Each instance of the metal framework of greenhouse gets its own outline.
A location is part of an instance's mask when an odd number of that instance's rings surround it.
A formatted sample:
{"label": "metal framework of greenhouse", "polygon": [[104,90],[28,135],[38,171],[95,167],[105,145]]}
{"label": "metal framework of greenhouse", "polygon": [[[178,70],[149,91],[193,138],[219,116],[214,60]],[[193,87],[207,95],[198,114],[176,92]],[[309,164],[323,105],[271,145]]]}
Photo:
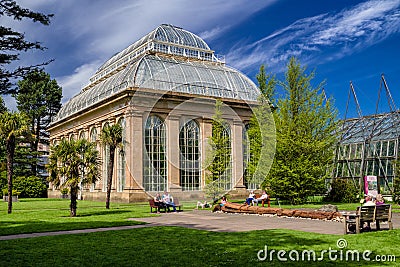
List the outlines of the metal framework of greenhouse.
{"label": "metal framework of greenhouse", "polygon": [[[399,140],[400,115],[386,81],[383,73],[380,80],[380,84],[376,106],[375,115],[363,116],[354,87],[351,81],[346,107],[346,111],[340,133],[340,138],[336,149],[335,158],[335,163],[332,178],[343,178],[351,180],[356,188],[363,188],[363,176],[373,175],[378,177],[378,188],[383,195],[391,195],[393,190],[393,184],[395,176],[395,162],[399,157],[400,153]],[[347,119],[347,115],[352,98],[354,102],[358,117]],[[386,98],[390,111],[378,114],[378,108],[383,98]]]}

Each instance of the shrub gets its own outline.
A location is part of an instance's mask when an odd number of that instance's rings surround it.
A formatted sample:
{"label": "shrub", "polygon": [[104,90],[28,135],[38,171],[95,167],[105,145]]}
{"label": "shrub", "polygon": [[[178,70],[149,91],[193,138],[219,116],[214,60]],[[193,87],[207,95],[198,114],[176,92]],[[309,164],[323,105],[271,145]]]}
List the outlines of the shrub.
{"label": "shrub", "polygon": [[17,177],[14,182],[14,188],[18,191],[20,192],[20,197],[23,198],[35,198],[46,197],[47,192],[47,188],[46,185],[41,178],[34,176],[30,176],[28,177]]}
{"label": "shrub", "polygon": [[393,202],[397,204],[400,204],[400,177],[397,176],[394,180],[394,185],[392,197],[393,198]]}
{"label": "shrub", "polygon": [[353,203],[358,201],[358,197],[357,196],[359,193],[359,189],[355,187],[353,183],[350,181],[343,179],[333,179],[332,183],[331,184],[331,189],[326,197],[326,201],[336,202]]}

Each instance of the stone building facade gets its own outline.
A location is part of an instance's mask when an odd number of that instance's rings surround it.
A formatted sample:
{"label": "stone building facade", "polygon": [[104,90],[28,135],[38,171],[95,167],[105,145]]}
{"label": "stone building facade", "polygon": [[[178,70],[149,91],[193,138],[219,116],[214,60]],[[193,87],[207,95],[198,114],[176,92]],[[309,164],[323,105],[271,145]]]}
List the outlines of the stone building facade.
{"label": "stone building facade", "polygon": [[[124,131],[124,149],[117,152],[112,190],[112,201],[131,202],[144,200],[158,192],[166,190],[182,199],[201,199],[204,194],[202,190],[205,184],[205,168],[209,139],[212,134],[212,118],[215,112],[215,100],[220,99],[223,103],[223,117],[227,123],[225,129],[230,141],[231,161],[226,167],[226,190],[238,194],[245,192],[245,182],[243,178],[247,150],[245,136],[246,126],[252,114],[251,107],[255,105],[260,92],[255,84],[242,73],[226,65],[202,39],[194,34],[178,27],[163,24],[104,63],[90,79],[90,83],[64,105],[50,126],[50,141],[53,146],[64,138],[69,139],[85,138],[96,143],[101,156],[102,168],[100,181],[95,184],[86,186],[80,193],[83,199],[104,200],[106,191],[107,155],[108,148],[101,145],[99,141],[99,135],[103,127],[108,124],[122,124]],[[59,192],[51,186],[49,190],[49,197],[58,197]]]}

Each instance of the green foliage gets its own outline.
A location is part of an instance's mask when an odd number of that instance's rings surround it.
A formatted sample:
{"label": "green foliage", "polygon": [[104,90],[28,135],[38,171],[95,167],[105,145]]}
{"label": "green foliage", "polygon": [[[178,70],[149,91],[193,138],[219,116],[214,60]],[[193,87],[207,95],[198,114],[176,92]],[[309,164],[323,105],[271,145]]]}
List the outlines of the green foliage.
{"label": "green foliage", "polygon": [[4,111],[8,111],[8,110],[5,104],[4,100],[0,95],[0,114],[6,112]]}
{"label": "green foliage", "polygon": [[37,198],[46,197],[47,192],[47,188],[46,185],[41,178],[34,176],[31,176],[27,177],[16,177],[14,184],[15,189],[20,192],[20,197],[23,198]]}
{"label": "green foliage", "polygon": [[[19,196],[20,194],[20,192],[18,190],[14,189],[12,191],[12,196]],[[5,188],[2,190],[3,196],[8,196],[8,190],[9,189]]]}
{"label": "green foliage", "polygon": [[265,183],[266,187],[271,189],[276,197],[287,199],[293,204],[306,202],[308,196],[324,192],[324,181],[330,174],[326,171],[332,162],[333,151],[336,140],[335,134],[337,110],[333,107],[331,98],[326,100],[321,91],[323,83],[314,88],[310,83],[314,77],[314,72],[308,75],[305,73],[306,69],[302,67],[296,59],[292,58],[289,63],[284,82],[280,83],[285,92],[285,97],[278,101],[278,109],[273,113],[275,121],[277,142],[274,161]]}
{"label": "green foliage", "polygon": [[62,88],[57,84],[56,80],[51,80],[50,75],[41,70],[34,69],[26,75],[23,79],[18,82],[18,92],[15,96],[18,110],[23,112],[28,115],[33,138],[28,141],[27,145],[23,146],[26,149],[20,149],[19,159],[24,159],[21,165],[27,166],[31,169],[28,174],[21,174],[24,175],[37,175],[37,169],[38,159],[45,152],[39,151],[38,147],[39,143],[48,144],[49,134],[46,130],[48,127],[52,119],[61,108]]}
{"label": "green foliage", "polygon": [[205,194],[215,200],[222,196],[231,180],[230,166],[231,156],[230,136],[229,135],[226,122],[222,117],[222,101],[217,100],[215,106],[215,114],[213,115],[212,130],[212,135],[210,139],[209,147],[206,153],[206,170],[208,171],[206,174],[206,185],[204,188]]}
{"label": "green foliage", "polygon": [[275,101],[275,93],[276,89],[277,81],[274,75],[270,74],[266,74],[265,67],[264,65],[261,65],[259,72],[256,76],[259,86],[259,88],[264,98],[270,102],[270,103],[274,103]]}
{"label": "green foliage", "polygon": [[358,202],[359,189],[354,186],[354,183],[351,182],[346,179],[337,179],[339,178],[333,180],[331,184],[331,189],[326,197],[326,201],[334,202],[351,203]]}
{"label": "green foliage", "polygon": [[[23,52],[34,49],[38,49],[42,50],[45,48],[38,42],[30,42],[25,39],[25,34],[4,26],[0,26],[0,90],[0,94],[8,94],[17,92],[16,88],[12,88],[13,83],[15,78],[22,77],[33,68],[38,66],[30,66],[18,67],[13,70],[6,65],[10,64],[19,59],[19,52]],[[38,22],[44,25],[48,25],[50,22],[50,18],[53,15],[45,15],[41,13],[35,12],[25,8],[20,7],[14,0],[2,0],[0,4],[0,18],[7,16],[14,20],[21,20],[25,18],[32,20],[34,22]],[[40,65],[48,64],[50,62],[47,62]]]}
{"label": "green foliage", "polygon": [[115,153],[117,148],[123,149],[123,127],[119,124],[112,125],[108,125],[103,128],[100,137],[101,143],[105,146],[109,146],[109,159],[107,169],[107,183],[106,204],[106,209],[110,209],[110,199],[112,183],[112,178],[114,170]]}
{"label": "green foliage", "polygon": [[[8,193],[11,193],[13,188],[13,180],[14,160],[15,148],[17,143],[16,141],[18,137],[25,136],[29,136],[28,122],[28,118],[24,113],[16,112],[10,112],[6,111],[0,115],[0,139],[4,140],[6,148],[7,175],[7,181]],[[8,205],[8,213],[12,213],[12,202],[9,198]]]}
{"label": "green foliage", "polygon": [[99,168],[100,164],[99,159],[99,153],[96,148],[96,144],[90,142],[85,139],[76,140],[63,140],[58,145],[51,147],[51,153],[49,159],[48,169],[50,173],[48,180],[50,182],[57,188],[64,187],[69,187],[71,196],[70,215],[72,217],[76,216],[77,202],[77,196],[79,188],[82,185],[91,184],[96,182],[99,176]]}
{"label": "green foliage", "polygon": [[61,194],[66,195],[69,193],[69,189],[67,188],[62,188],[60,191]]}
{"label": "green foliage", "polygon": [[270,74],[266,75],[264,66],[262,65],[260,69],[260,73],[256,76],[259,83],[259,88],[262,93],[258,100],[258,106],[253,108],[253,114],[248,125],[247,136],[249,143],[249,157],[246,166],[244,177],[247,184],[255,184],[260,187],[268,173],[272,163],[274,156],[276,141],[275,130],[275,126],[271,108],[273,108],[271,103],[275,96],[275,87],[277,82],[274,76]]}

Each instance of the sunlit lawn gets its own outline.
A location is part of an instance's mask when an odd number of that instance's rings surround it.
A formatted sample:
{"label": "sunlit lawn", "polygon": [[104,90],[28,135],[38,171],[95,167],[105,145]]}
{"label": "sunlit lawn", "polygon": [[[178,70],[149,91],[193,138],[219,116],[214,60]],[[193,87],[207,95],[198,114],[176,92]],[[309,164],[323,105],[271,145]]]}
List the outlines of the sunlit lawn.
{"label": "sunlit lawn", "polygon": [[[327,235],[287,230],[268,230],[233,233],[220,232],[213,232],[175,227],[150,227],[125,230],[72,235],[52,236],[4,241],[0,241],[0,266],[170,266],[288,266],[318,266],[395,266],[397,262],[379,262],[373,261],[377,255],[382,256],[394,255],[400,262],[400,255],[398,247],[400,240],[400,230],[385,231],[343,236]],[[358,260],[350,255],[346,261],[346,250],[342,250],[337,247],[338,238],[345,238],[347,242],[347,249],[360,251]],[[316,254],[315,261],[309,261],[307,256],[301,261],[302,250],[313,250]],[[257,254],[260,250],[264,250],[267,245],[267,257],[263,262],[258,259]],[[278,250],[285,250],[286,254],[280,256],[289,262],[281,262],[277,256]],[[362,258],[362,253],[367,250],[373,251],[367,257],[372,261],[367,261]],[[291,251],[300,252],[299,261],[290,261],[289,252],[294,260],[296,256]],[[335,251],[331,255],[325,254],[321,258],[321,251],[330,249]],[[265,255],[262,251],[259,255],[262,259]],[[270,258],[271,250],[276,250]]]}
{"label": "sunlit lawn", "polygon": [[150,216],[150,211],[149,206],[144,203],[132,204],[111,203],[111,207],[109,210],[105,209],[105,203],[101,202],[85,201],[78,201],[77,217],[69,217],[69,206],[70,200],[56,199],[21,199],[17,202],[13,203],[13,210],[12,214],[7,214],[7,203],[0,201],[0,235],[18,234],[22,233],[43,232],[61,230],[83,229],[88,228],[106,227],[138,224],[138,222],[127,220],[128,218]]}
{"label": "sunlit lawn", "polygon": [[[370,260],[374,260],[377,255],[394,255],[400,263],[400,251],[398,247],[400,240],[400,230],[384,231],[342,236],[338,235],[327,235],[287,230],[267,230],[236,233],[221,233],[175,227],[152,227],[127,230],[81,234],[41,237],[0,241],[0,266],[164,266],[284,266],[288,264],[295,266],[395,266],[396,262],[365,261],[360,253],[360,260],[345,261],[346,250],[343,250],[344,259],[340,262],[340,254],[331,254],[339,257],[333,262],[326,253],[320,262],[321,251],[331,249],[340,251],[337,246],[337,239],[345,238],[347,242],[347,249],[360,251],[371,250]],[[123,204],[111,203],[111,209],[106,211],[104,202],[78,201],[78,217],[69,218],[69,201],[53,199],[23,199],[14,204],[14,209],[11,215],[6,214],[6,203],[0,203],[0,235],[61,230],[90,228],[137,224],[127,218],[151,216],[148,203]],[[300,253],[304,250],[314,250],[317,257],[315,261],[291,261],[287,253],[284,257],[290,262],[280,262],[277,255],[278,250],[296,251]],[[264,261],[260,261],[256,254],[267,246],[268,249],[268,256]],[[196,206],[192,203],[184,203],[184,210],[191,210]],[[308,204],[297,208],[308,208],[320,207],[320,204]],[[276,250],[270,259],[271,250]]]}

